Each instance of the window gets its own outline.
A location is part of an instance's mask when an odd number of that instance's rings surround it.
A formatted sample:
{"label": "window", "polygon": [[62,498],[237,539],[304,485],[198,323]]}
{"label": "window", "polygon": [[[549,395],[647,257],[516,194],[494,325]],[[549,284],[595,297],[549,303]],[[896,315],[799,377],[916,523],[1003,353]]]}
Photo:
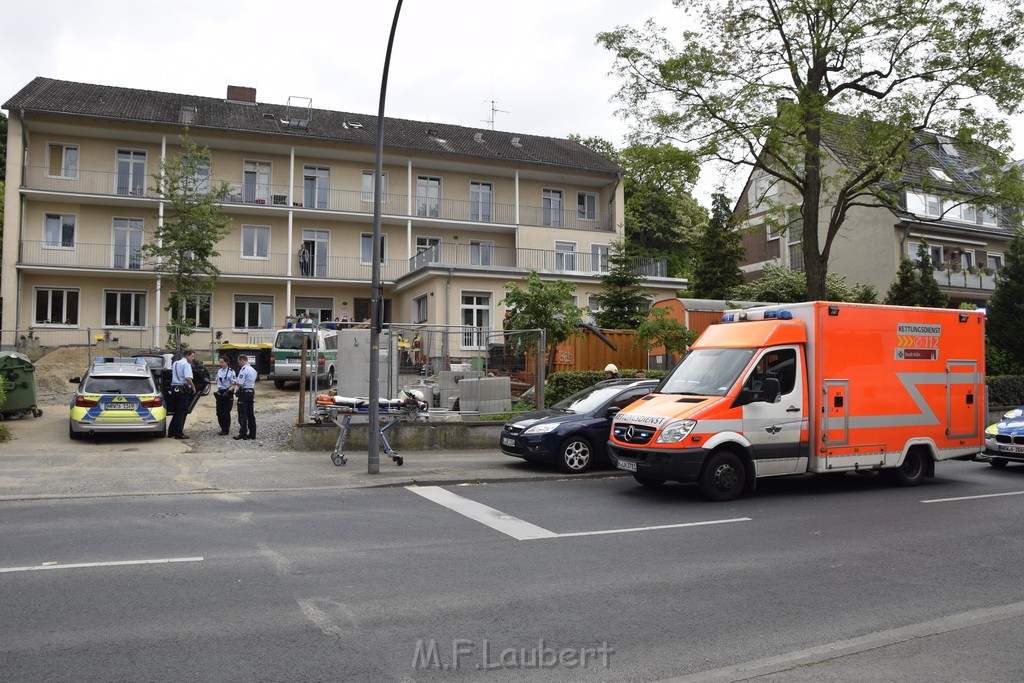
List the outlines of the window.
{"label": "window", "polygon": [[491,183],[484,182],[470,181],[470,220],[475,221],[488,222],[492,221],[492,201],[493,187]]}
{"label": "window", "polygon": [[439,254],[441,242],[441,238],[437,237],[421,236],[416,236],[416,253],[419,254],[429,250],[433,250],[432,260],[435,260]]}
{"label": "window", "polygon": [[417,215],[423,217],[439,217],[440,213],[440,191],[441,179],[437,177],[417,176]]}
{"label": "window", "polygon": [[579,220],[597,221],[597,195],[592,193],[578,192],[578,201],[577,216]]}
{"label": "window", "polygon": [[414,324],[426,323],[428,319],[428,295],[423,295],[413,300],[413,312],[412,319]]}
{"label": "window", "polygon": [[767,173],[763,173],[756,177],[752,185],[751,194],[749,201],[754,211],[765,205],[765,209],[774,204],[779,194],[780,186],[781,181]]}
{"label": "window", "polygon": [[243,203],[269,204],[271,199],[271,162],[255,161],[245,160],[243,166]]}
{"label": "window", "polygon": [[[360,259],[362,264],[372,264],[373,235],[365,233],[361,235],[360,248]],[[384,263],[386,259],[386,254],[387,236],[383,234],[380,237],[380,250],[379,254],[380,262]]]}
{"label": "window", "polygon": [[961,267],[965,270],[975,267],[975,254],[973,250],[962,250],[960,256]]}
{"label": "window", "polygon": [[120,195],[143,196],[145,192],[146,176],[146,155],[145,151],[129,150],[117,150],[116,157],[116,193]]}
{"label": "window", "polygon": [[[374,202],[374,189],[373,181],[374,171],[364,171],[362,172],[361,189],[361,197],[363,202]],[[381,183],[382,203],[387,203],[387,198],[388,178],[386,172],[382,172]]]}
{"label": "window", "polygon": [[942,202],[938,196],[915,191],[907,191],[907,210],[912,213],[919,215],[937,217],[942,216]]}
{"label": "window", "polygon": [[[367,298],[356,298],[353,300],[354,310],[354,315],[353,320],[358,321],[369,321],[371,317],[371,300]],[[382,305],[381,319],[383,323],[388,323],[392,322],[391,304],[391,299],[385,299],[379,303]]]}
{"label": "window", "polygon": [[744,384],[744,389],[755,392],[764,391],[764,379],[774,378],[780,382],[780,395],[784,396],[793,392],[797,384],[798,363],[795,349],[777,349],[766,353],[759,360]]}
{"label": "window", "polygon": [[273,297],[269,296],[247,295],[234,295],[234,317],[233,326],[237,329],[264,328],[271,328],[275,325],[274,314]]}
{"label": "window", "polygon": [[140,251],[142,246],[144,233],[144,223],[142,218],[113,218],[113,267],[120,269],[141,269],[142,264]]}
{"label": "window", "polygon": [[[929,257],[930,261],[933,266],[937,264],[943,263],[944,259],[943,247],[935,245],[928,245]],[[918,254],[921,243],[908,243],[908,258],[915,263],[919,262]]]}
{"label": "window", "polygon": [[307,312],[315,322],[327,322],[332,321],[334,317],[333,308],[333,299],[329,297],[296,297],[295,302],[295,310],[296,314],[301,315]]}
{"label": "window", "polygon": [[191,178],[191,184],[197,194],[203,196],[208,194],[211,187],[210,181],[211,168],[209,162],[201,162],[196,165],[195,172]]}
{"label": "window", "polygon": [[986,261],[987,267],[994,271],[1000,269],[1003,264],[1003,258],[1002,254],[988,253],[986,256]]}
{"label": "window", "polygon": [[77,145],[68,145],[56,143],[52,143],[47,146],[47,177],[70,179],[78,179],[79,149]]}
{"label": "window", "polygon": [[929,167],[929,173],[936,179],[944,182],[951,183],[952,179],[945,170],[937,167]]}
{"label": "window", "polygon": [[468,293],[464,292],[461,296],[461,312],[460,319],[463,327],[461,348],[465,350],[486,349],[487,338],[490,322],[490,294],[484,293]]}
{"label": "window", "polygon": [[193,321],[192,327],[199,329],[210,329],[211,294],[199,294],[188,300],[181,302],[178,319],[180,321],[189,320]]}
{"label": "window", "polygon": [[242,242],[242,258],[265,259],[269,259],[269,252],[270,230],[269,226],[261,226],[243,225],[241,230]]}
{"label": "window", "polygon": [[789,268],[795,271],[804,271],[804,256],[802,246],[802,236],[803,228],[802,223],[791,223],[786,229],[788,250]]}
{"label": "window", "polygon": [[103,325],[109,327],[141,327],[146,325],[146,291],[121,291],[109,290],[104,292],[104,309]]}
{"label": "window", "polygon": [[954,211],[954,217],[960,220],[972,223],[977,223],[977,206],[970,204],[959,204]]}
{"label": "window", "polygon": [[590,312],[592,320],[595,315],[603,310],[601,304],[599,300],[599,295],[589,294],[587,300],[587,306]]}
{"label": "window", "polygon": [[564,271],[576,271],[576,243],[571,242],[555,241],[555,270]]}
{"label": "window", "polygon": [[35,302],[34,323],[42,325],[58,325],[77,326],[79,321],[79,290],[75,289],[43,288],[36,288],[35,293]]}
{"label": "window", "polygon": [[606,273],[610,271],[610,249],[609,245],[594,244],[591,246],[592,264],[591,269],[596,272]]}
{"label": "window", "polygon": [[330,171],[327,167],[304,166],[304,207],[323,209],[329,208]]}
{"label": "window", "polygon": [[999,226],[998,213],[997,209],[987,208],[982,208],[981,213],[981,221],[983,225],[990,226]]}
{"label": "window", "polygon": [[553,227],[562,227],[563,194],[561,190],[547,189],[542,189],[542,225]]}
{"label": "window", "polygon": [[470,240],[470,264],[478,266],[488,266],[492,265],[492,254],[493,242],[480,240]]}
{"label": "window", "polygon": [[45,248],[73,248],[75,244],[75,228],[76,220],[74,215],[56,214],[45,214],[44,244]]}

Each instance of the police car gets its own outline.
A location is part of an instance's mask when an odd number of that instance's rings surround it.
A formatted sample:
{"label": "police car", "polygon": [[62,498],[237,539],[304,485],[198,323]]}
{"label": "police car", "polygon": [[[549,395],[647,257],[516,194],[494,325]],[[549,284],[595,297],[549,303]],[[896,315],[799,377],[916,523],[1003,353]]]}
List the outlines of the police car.
{"label": "police car", "polygon": [[120,358],[98,357],[92,363],[84,378],[74,377],[68,381],[79,386],[70,404],[69,438],[78,440],[88,434],[137,432],[151,434],[157,438],[166,437],[167,411],[163,398],[155,385],[150,369],[144,358]]}

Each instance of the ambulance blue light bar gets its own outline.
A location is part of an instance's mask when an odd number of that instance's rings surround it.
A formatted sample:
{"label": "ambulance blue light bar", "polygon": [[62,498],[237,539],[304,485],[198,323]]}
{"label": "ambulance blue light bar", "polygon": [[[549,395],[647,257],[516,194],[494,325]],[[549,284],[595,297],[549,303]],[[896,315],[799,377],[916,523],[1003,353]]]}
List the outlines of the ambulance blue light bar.
{"label": "ambulance blue light bar", "polygon": [[794,317],[790,311],[783,309],[779,310],[772,310],[764,312],[764,319],[769,320],[769,319],[790,320]]}
{"label": "ambulance blue light bar", "polygon": [[746,312],[741,310],[725,312],[722,317],[721,322],[725,323],[732,322],[737,322],[747,319]]}

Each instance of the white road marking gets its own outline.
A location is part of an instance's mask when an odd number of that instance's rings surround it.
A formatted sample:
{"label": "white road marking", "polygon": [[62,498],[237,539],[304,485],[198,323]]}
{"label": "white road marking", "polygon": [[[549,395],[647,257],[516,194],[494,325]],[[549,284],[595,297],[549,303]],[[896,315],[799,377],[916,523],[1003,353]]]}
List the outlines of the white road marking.
{"label": "white road marking", "polygon": [[1017,491],[1011,492],[989,494],[983,494],[971,496],[954,497],[946,498],[923,500],[919,502],[926,503],[932,503],[958,501],[997,497],[1020,495],[1024,495],[1024,491]]}
{"label": "white road marking", "polygon": [[34,566],[22,567],[0,568],[0,573],[7,573],[46,570],[80,568],[88,568],[121,566],[191,562],[202,562],[204,557],[184,557],[182,558],[170,558],[139,560],[117,561],[85,563],[62,564],[50,562]]}
{"label": "white road marking", "polygon": [[854,638],[838,641],[718,669],[696,673],[668,680],[674,683],[714,683],[720,681],[742,681],[805,667],[850,655],[945,633],[1024,616],[1024,601],[998,606],[968,611],[898,628],[881,631]]}
{"label": "white road marking", "polygon": [[747,521],[753,521],[749,517],[663,525],[580,532],[556,533],[548,530],[472,500],[463,497],[436,486],[407,486],[406,489],[456,512],[512,537],[518,540],[526,540],[615,534],[665,529],[689,527]]}

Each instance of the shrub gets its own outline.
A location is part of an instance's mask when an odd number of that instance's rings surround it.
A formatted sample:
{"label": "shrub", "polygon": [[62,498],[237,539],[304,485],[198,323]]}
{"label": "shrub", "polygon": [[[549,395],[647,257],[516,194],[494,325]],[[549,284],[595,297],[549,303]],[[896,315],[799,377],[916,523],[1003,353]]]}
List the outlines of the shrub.
{"label": "shrub", "polygon": [[987,377],[988,395],[988,405],[993,406],[1019,406],[1024,405],[1024,375],[1002,375]]}
{"label": "shrub", "polygon": [[[573,371],[552,373],[547,379],[545,386],[545,402],[548,407],[569,396],[588,387],[605,378],[603,371],[589,370],[587,371]],[[667,371],[645,371],[648,379],[660,379],[666,375]],[[620,376],[625,379],[633,378],[638,370],[625,369],[620,371]]]}

